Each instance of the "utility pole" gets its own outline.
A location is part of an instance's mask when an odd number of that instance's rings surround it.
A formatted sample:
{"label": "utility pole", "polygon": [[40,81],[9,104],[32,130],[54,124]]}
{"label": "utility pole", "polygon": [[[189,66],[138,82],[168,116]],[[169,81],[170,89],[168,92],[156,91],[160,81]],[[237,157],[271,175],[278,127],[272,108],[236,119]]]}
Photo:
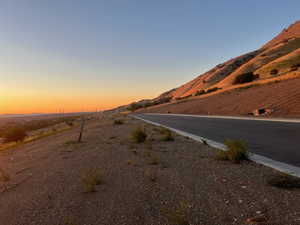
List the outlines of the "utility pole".
{"label": "utility pole", "polygon": [[82,140],[82,138],[84,130],[85,120],[83,115],[82,117],[80,131],[78,139],[78,142],[81,142]]}

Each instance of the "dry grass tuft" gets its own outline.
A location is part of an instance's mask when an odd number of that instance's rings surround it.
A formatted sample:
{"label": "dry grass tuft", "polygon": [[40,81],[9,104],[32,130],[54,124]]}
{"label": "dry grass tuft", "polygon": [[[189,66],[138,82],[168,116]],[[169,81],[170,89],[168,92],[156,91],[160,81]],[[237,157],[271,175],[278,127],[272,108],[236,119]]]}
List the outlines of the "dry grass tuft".
{"label": "dry grass tuft", "polygon": [[100,169],[90,169],[85,173],[83,174],[82,179],[83,186],[84,190],[85,193],[89,193],[97,191],[96,190],[96,185],[99,185],[103,183],[102,174],[99,170]]}
{"label": "dry grass tuft", "polygon": [[162,135],[162,136],[161,140],[164,141],[174,141],[173,133],[168,129],[163,127],[161,127],[160,132]]}
{"label": "dry grass tuft", "polygon": [[180,202],[178,206],[174,209],[162,209],[161,211],[166,217],[169,223],[175,225],[190,225],[189,218],[189,208],[187,203],[185,202]]}
{"label": "dry grass tuft", "polygon": [[225,142],[226,148],[227,146],[227,151],[225,151],[219,150],[218,154],[217,155],[217,159],[222,160],[227,160],[231,161],[235,163],[239,163],[243,160],[248,160],[248,148],[245,142],[243,141],[226,140]]}
{"label": "dry grass tuft", "polygon": [[139,127],[137,128],[136,129],[132,131],[131,136],[132,140],[136,143],[142,143],[146,141],[147,135],[143,129]]}

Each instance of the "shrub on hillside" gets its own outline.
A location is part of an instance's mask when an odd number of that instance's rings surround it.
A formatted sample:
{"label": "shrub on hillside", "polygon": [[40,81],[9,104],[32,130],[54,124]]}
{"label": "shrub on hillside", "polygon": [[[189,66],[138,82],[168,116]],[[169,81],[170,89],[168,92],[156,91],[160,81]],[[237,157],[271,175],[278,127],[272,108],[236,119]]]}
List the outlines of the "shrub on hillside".
{"label": "shrub on hillside", "polygon": [[11,127],[13,128],[9,128],[5,131],[3,136],[4,140],[5,143],[12,142],[19,142],[23,141],[26,137],[27,135],[25,129],[21,127]]}
{"label": "shrub on hillside", "polygon": [[208,89],[207,88],[206,93],[216,92],[215,91],[222,89],[221,88],[215,87],[213,88]]}
{"label": "shrub on hillside", "polygon": [[196,96],[202,95],[206,93],[204,90],[198,90],[195,95]]}
{"label": "shrub on hillside", "polygon": [[293,66],[292,64],[290,71],[292,72],[293,71],[297,71],[298,69],[299,67],[300,69],[300,64],[294,64]]}
{"label": "shrub on hillside", "polygon": [[271,75],[277,75],[279,71],[277,70],[279,69],[272,69],[270,72]]}
{"label": "shrub on hillside", "polygon": [[241,74],[236,77],[233,82],[233,84],[242,84],[246,83],[251,82],[257,78],[257,76],[252,73],[254,72],[251,72],[247,73]]}

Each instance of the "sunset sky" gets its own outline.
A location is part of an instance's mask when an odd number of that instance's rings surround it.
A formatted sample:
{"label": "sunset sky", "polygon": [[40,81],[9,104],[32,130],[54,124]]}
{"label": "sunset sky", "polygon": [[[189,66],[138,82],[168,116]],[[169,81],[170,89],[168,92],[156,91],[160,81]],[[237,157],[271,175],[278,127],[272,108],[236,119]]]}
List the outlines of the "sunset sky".
{"label": "sunset sky", "polygon": [[299,19],[300,0],[280,0],[197,0],[193,1],[171,0],[157,0],[150,1],[140,0],[0,0],[0,113],[20,113],[57,112],[63,108],[65,112],[78,111],[90,111],[98,109],[105,109],[145,98],[152,98],[193,78],[215,65],[235,56],[257,49],[287,26]]}

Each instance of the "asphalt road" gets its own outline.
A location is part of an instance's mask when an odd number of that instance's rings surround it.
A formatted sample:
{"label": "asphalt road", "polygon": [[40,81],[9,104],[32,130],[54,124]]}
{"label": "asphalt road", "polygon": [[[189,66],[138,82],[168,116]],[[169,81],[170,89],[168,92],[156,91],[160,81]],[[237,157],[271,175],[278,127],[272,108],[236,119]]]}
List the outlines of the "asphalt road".
{"label": "asphalt road", "polygon": [[269,121],[246,120],[215,118],[190,117],[170,115],[162,115],[138,114],[139,117],[171,127],[176,129],[207,138],[214,141],[223,143],[225,139],[243,140],[247,142],[250,150],[250,152],[258,154],[272,159],[278,161],[283,162],[300,167],[300,123]]}

